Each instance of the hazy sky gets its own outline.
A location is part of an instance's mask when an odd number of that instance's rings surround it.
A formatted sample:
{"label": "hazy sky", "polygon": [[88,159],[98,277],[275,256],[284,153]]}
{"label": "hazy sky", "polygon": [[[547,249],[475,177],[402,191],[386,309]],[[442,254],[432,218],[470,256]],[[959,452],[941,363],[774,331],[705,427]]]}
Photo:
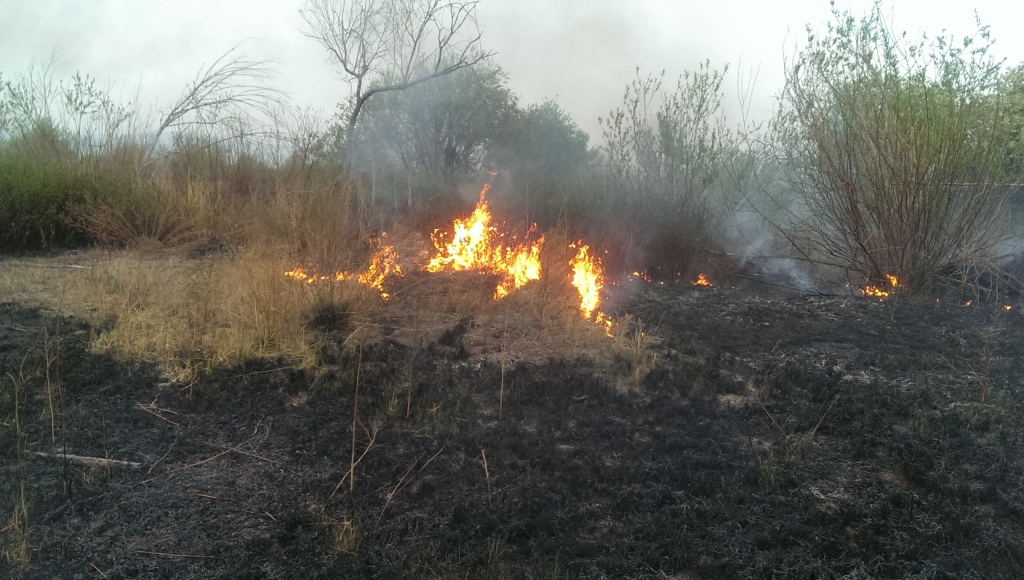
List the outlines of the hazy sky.
{"label": "hazy sky", "polygon": [[[664,72],[673,84],[677,75],[709,58],[713,67],[731,66],[727,90],[734,95],[739,73],[758,72],[753,113],[765,114],[782,85],[783,59],[806,40],[805,25],[820,31],[831,14],[828,0],[752,1],[730,0],[481,0],[477,11],[485,48],[496,52],[496,60],[509,74],[509,84],[525,104],[555,98],[591,136],[593,145],[600,141],[598,119],[620,104],[623,91],[640,66],[641,74]],[[203,64],[208,64],[240,41],[251,57],[276,60],[276,84],[289,93],[293,101],[329,111],[348,94],[348,85],[332,74],[323,48],[302,34],[305,25],[298,13],[299,0],[0,0],[0,71],[6,78],[57,51],[66,72],[80,71],[113,86],[115,93],[131,99],[138,88],[143,106],[161,107],[177,97]],[[997,55],[1013,65],[1024,62],[1024,2],[1007,0],[894,0],[886,5],[896,30],[934,35],[946,30],[960,36],[975,31],[974,11],[991,28]],[[836,0],[836,6],[862,14],[870,8],[870,0]],[[734,113],[739,105],[730,97],[729,104]]]}

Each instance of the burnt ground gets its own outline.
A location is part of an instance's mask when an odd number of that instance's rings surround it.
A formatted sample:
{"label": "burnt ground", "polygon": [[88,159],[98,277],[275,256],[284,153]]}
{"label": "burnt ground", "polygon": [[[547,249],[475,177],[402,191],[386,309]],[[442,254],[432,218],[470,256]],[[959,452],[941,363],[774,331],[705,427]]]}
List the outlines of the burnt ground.
{"label": "burnt ground", "polygon": [[[624,310],[645,323],[647,342],[658,363],[634,386],[623,388],[637,360],[626,356],[607,361],[577,359],[513,365],[505,371],[502,413],[498,415],[501,368],[469,357],[460,342],[466,323],[417,352],[385,339],[356,352],[339,351],[325,372],[289,369],[283,361],[261,360],[210,374],[190,389],[165,382],[154,367],[90,352],[85,346],[96,329],[72,319],[58,319],[13,303],[0,304],[0,363],[4,376],[0,433],[0,513],[6,526],[25,482],[31,562],[22,569],[0,559],[1,578],[995,578],[1024,577],[1024,314],[997,306],[832,296],[788,296],[757,291],[652,286]],[[66,449],[69,453],[137,462],[142,468],[84,468],[28,453]],[[356,371],[360,385],[354,493],[350,493],[351,427]],[[13,381],[18,380],[23,453],[18,461],[13,406]],[[410,376],[415,386],[406,412]]]}

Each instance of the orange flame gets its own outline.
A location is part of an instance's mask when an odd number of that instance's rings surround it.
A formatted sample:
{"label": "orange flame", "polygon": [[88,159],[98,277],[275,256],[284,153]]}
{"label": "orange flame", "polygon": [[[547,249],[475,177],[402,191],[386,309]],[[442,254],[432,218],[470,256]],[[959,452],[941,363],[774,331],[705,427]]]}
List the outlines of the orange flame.
{"label": "orange flame", "polygon": [[897,275],[887,274],[885,276],[889,285],[889,289],[887,290],[875,285],[869,285],[861,288],[860,290],[864,295],[877,297],[881,299],[888,297],[897,291],[899,283]]}
{"label": "orange flame", "polygon": [[697,279],[691,283],[695,286],[705,286],[710,287],[714,285],[709,282],[704,273],[699,273]]}
{"label": "orange flame", "polygon": [[309,277],[305,268],[296,268],[293,270],[287,271],[283,274],[287,277],[301,281],[306,281]]}
{"label": "orange flame", "polygon": [[861,288],[862,293],[867,296],[872,296],[882,298],[888,297],[891,293],[878,287],[873,285],[871,285]]}
{"label": "orange flame", "polygon": [[391,295],[384,290],[384,283],[388,276],[405,277],[405,271],[398,262],[398,253],[393,246],[385,244],[386,233],[382,233],[380,238],[370,241],[379,247],[371,258],[366,270],[358,276],[358,282],[364,285],[378,290],[383,300],[388,300]]}
{"label": "orange flame", "polygon": [[[388,277],[404,277],[405,273],[398,261],[399,255],[393,246],[385,244],[386,234],[382,233],[380,238],[370,241],[378,246],[365,271],[358,275],[356,279],[360,284],[378,290],[383,300],[388,300],[391,295],[384,290],[384,283]],[[311,285],[321,282],[341,282],[353,278],[347,271],[337,271],[330,275],[322,275],[300,267],[284,272],[285,276]]]}
{"label": "orange flame", "polygon": [[339,281],[343,280],[348,274],[345,272],[337,272],[332,276],[324,275],[320,275],[314,272],[310,273],[304,268],[296,268],[296,269],[284,272],[285,276],[311,285],[318,282],[331,281],[329,280]]}
{"label": "orange flame", "polygon": [[[485,196],[490,187],[489,183],[482,189],[479,200],[472,214],[467,218],[454,220],[451,231],[435,230],[430,237],[438,253],[423,268],[429,272],[475,271],[497,275],[501,279],[495,290],[494,299],[499,299],[520,288],[531,281],[541,279],[540,251],[544,241],[543,236],[534,242],[522,244],[516,243],[505,244],[506,234],[493,225]],[[535,226],[530,228],[528,234],[534,232]]]}
{"label": "orange flame", "polygon": [[632,276],[642,280],[646,282],[651,282],[651,276],[645,271],[634,271]]}
{"label": "orange flame", "polygon": [[[571,284],[579,291],[581,301],[579,309],[584,318],[590,320],[600,303],[600,292],[604,285],[604,272],[601,263],[590,255],[590,249],[588,245],[577,242],[569,246],[578,249],[577,255],[569,262],[573,272]],[[604,322],[603,314],[598,313],[598,322]]]}

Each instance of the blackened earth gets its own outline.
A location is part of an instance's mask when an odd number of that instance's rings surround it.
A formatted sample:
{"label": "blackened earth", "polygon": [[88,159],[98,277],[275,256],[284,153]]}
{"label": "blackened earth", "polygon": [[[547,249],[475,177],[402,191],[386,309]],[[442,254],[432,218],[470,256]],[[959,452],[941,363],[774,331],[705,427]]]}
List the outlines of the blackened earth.
{"label": "blackened earth", "polygon": [[[956,301],[877,300],[848,296],[788,296],[755,291],[654,286],[638,296],[626,310],[646,326],[644,338],[657,364],[635,385],[637,357],[595,362],[581,358],[507,368],[466,357],[455,333],[416,352],[387,340],[339,355],[332,371],[290,370],[283,361],[262,360],[210,374],[194,385],[167,384],[149,364],[124,362],[85,349],[94,328],[10,303],[0,304],[0,362],[3,385],[0,437],[0,513],[6,526],[25,484],[32,558],[25,569],[0,560],[4,578],[1024,578],[1024,315],[996,304],[966,307]],[[137,462],[143,467],[85,468],[28,452],[64,453]],[[352,457],[353,398],[359,373],[359,397],[354,494],[346,477]],[[18,380],[22,459],[17,458],[13,383]]]}

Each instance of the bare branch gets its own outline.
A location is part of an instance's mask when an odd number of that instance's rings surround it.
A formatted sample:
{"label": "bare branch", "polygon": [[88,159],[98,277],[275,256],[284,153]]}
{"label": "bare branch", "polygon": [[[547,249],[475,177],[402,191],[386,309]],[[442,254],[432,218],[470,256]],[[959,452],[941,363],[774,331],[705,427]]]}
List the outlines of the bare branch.
{"label": "bare branch", "polygon": [[158,128],[146,156],[147,164],[162,135],[168,128],[189,125],[214,125],[231,116],[249,117],[254,112],[269,113],[274,106],[282,101],[282,94],[275,89],[265,86],[262,82],[272,77],[273,73],[267,62],[250,60],[237,53],[237,44],[207,67],[199,71],[193,81],[187,85],[185,90],[164,116]]}
{"label": "bare branch", "polygon": [[477,2],[473,0],[307,0],[300,12],[310,29],[305,35],[321,43],[328,51],[329,59],[353,86],[354,107],[349,117],[346,138],[350,139],[363,105],[376,93],[402,90],[473,65],[492,55],[479,50],[481,37],[475,16]]}

